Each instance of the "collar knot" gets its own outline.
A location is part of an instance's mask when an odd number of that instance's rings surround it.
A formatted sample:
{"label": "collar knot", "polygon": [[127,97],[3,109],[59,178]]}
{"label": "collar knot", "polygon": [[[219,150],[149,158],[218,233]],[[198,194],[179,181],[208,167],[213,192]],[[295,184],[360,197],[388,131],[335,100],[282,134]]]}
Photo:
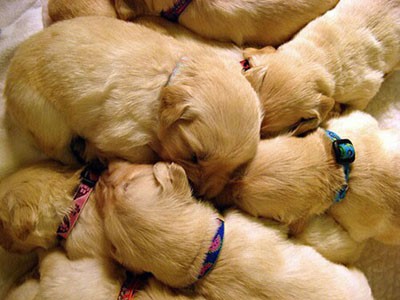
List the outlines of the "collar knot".
{"label": "collar knot", "polygon": [[335,157],[337,163],[342,165],[344,173],[345,179],[345,183],[336,193],[335,200],[333,201],[337,203],[342,201],[345,197],[349,187],[348,186],[350,171],[350,164],[354,162],[355,158],[355,151],[354,147],[352,143],[349,139],[342,139],[335,133],[329,130],[325,130],[326,134],[332,142],[332,146]]}

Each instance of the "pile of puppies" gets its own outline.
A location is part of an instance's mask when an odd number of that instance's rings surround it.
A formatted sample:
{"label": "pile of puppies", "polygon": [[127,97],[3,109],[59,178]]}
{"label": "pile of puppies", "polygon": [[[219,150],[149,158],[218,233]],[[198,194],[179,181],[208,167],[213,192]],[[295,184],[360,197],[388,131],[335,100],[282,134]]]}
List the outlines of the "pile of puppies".
{"label": "pile of puppies", "polygon": [[[365,275],[349,265],[357,259],[367,239],[374,238],[387,244],[400,244],[400,174],[400,134],[393,130],[382,130],[372,117],[362,111],[377,92],[385,76],[400,63],[400,0],[282,1],[183,1],[107,0],[79,1],[52,0],[48,4],[49,17],[55,23],[22,43],[11,62],[5,88],[7,128],[15,144],[32,149],[24,153],[18,152],[15,168],[0,181],[0,245],[8,251],[23,253],[37,251],[40,265],[24,284],[11,289],[8,300],[23,296],[28,299],[125,299],[373,299]],[[181,23],[192,31],[155,15],[160,13],[164,18]]]}

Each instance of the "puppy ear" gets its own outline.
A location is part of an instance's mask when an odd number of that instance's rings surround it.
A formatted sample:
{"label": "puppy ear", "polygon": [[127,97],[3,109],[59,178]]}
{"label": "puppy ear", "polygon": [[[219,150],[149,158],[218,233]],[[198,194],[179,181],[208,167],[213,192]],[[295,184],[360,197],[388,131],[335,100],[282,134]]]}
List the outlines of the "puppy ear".
{"label": "puppy ear", "polygon": [[267,46],[265,47],[260,49],[248,47],[243,50],[243,58],[249,61],[250,67],[253,67],[257,66],[262,65],[262,61],[263,55],[267,55],[272,54],[276,52],[275,48],[271,46]]}
{"label": "puppy ear", "polygon": [[189,99],[190,95],[188,91],[184,87],[177,85],[170,85],[172,86],[167,86],[163,89],[161,97],[160,118],[160,123],[161,129],[167,129],[177,121],[180,120],[185,120],[189,121],[194,119],[194,114],[190,112],[190,103],[185,99]]}
{"label": "puppy ear", "polygon": [[175,163],[170,163],[160,162],[153,165],[153,172],[156,179],[165,191],[171,190],[171,187],[174,192],[185,193],[190,191],[188,180],[185,172],[183,168]]}
{"label": "puppy ear", "polygon": [[319,104],[317,108],[310,111],[310,115],[305,119],[301,120],[299,124],[292,132],[292,134],[297,136],[317,128],[326,118],[328,114],[333,108],[335,103],[334,99],[323,95],[322,94]]}
{"label": "puppy ear", "polygon": [[12,219],[11,227],[12,225],[12,230],[17,238],[22,241],[25,241],[31,232],[35,230],[38,220],[37,215],[32,207],[17,204],[12,208],[11,215]]}
{"label": "puppy ear", "polygon": [[146,3],[142,0],[115,0],[115,9],[119,18],[119,19],[126,20],[132,20],[139,16],[144,14],[147,10]]}
{"label": "puppy ear", "polygon": [[250,47],[243,50],[243,57],[246,59],[250,59],[252,56],[266,54],[271,54],[276,52],[276,50],[274,47],[270,46],[266,46],[266,47],[259,49]]}

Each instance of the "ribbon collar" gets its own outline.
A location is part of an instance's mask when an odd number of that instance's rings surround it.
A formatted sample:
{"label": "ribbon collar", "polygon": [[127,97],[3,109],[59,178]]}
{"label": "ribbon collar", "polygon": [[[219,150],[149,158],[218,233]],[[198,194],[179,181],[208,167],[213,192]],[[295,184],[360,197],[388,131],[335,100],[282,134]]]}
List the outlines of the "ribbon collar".
{"label": "ribbon collar", "polygon": [[355,150],[353,145],[350,140],[346,139],[342,139],[335,133],[326,129],[325,131],[326,134],[332,142],[332,146],[335,156],[337,163],[342,165],[343,167],[345,178],[345,183],[336,193],[334,201],[337,203],[342,201],[345,197],[349,187],[348,186],[350,170],[350,164],[354,162],[355,158]]}
{"label": "ribbon collar", "polygon": [[73,202],[74,206],[71,212],[67,215],[65,215],[62,222],[59,226],[57,230],[57,237],[63,239],[67,239],[72,230],[76,223],[82,211],[88,200],[90,195],[94,188],[104,167],[96,162],[85,167],[81,173],[80,178],[80,183],[75,193],[73,198]]}
{"label": "ribbon collar", "polygon": [[193,0],[179,0],[174,3],[173,7],[165,11],[161,11],[161,17],[162,17],[172,22],[178,22],[178,20],[180,16],[191,2]]}
{"label": "ribbon collar", "polygon": [[213,268],[217,261],[222,247],[224,236],[224,222],[221,218],[217,218],[219,225],[215,235],[214,236],[205,258],[203,262],[202,267],[199,274],[197,278],[198,280],[202,278],[208,274]]}

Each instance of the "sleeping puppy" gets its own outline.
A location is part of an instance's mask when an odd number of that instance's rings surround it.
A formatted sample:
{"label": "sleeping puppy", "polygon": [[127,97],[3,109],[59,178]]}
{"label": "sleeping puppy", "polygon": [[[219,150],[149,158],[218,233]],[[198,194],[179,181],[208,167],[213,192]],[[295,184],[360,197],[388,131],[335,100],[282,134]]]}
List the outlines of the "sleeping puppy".
{"label": "sleeping puppy", "polygon": [[335,8],[310,23],[304,28],[289,42],[275,50],[269,46],[260,50],[248,48],[243,55],[249,60],[250,68],[245,74],[258,93],[264,109],[264,117],[261,131],[263,136],[268,137],[283,131],[292,130],[297,135],[315,128],[328,116],[336,101],[335,114],[340,113],[342,109],[349,108],[362,110],[377,93],[386,74],[392,71],[400,61],[400,2],[396,0],[342,0]]}
{"label": "sleeping puppy", "polygon": [[[128,269],[136,273],[149,272],[162,282],[172,287],[181,288],[189,286],[191,290],[207,299],[372,299],[370,289],[364,276],[358,270],[351,270],[326,260],[310,247],[294,244],[287,240],[287,233],[283,228],[251,217],[234,210],[227,211],[224,215],[225,222],[212,206],[204,202],[200,202],[193,198],[184,170],[176,164],[158,163],[154,165],[135,165],[122,162],[110,164],[108,171],[101,177],[96,190],[96,195],[103,212],[105,232],[113,245],[113,257]],[[218,259],[210,259],[210,255],[216,255]]]}
{"label": "sleeping puppy", "polygon": [[[7,177],[0,182],[0,245],[5,249],[11,252],[26,253],[38,249],[50,249],[58,245],[57,230],[63,219],[74,207],[73,196],[80,181],[79,177],[82,170],[73,169],[52,161],[46,161],[21,169]],[[96,201],[92,194],[82,212],[76,225],[66,241],[62,242],[69,258],[74,259],[84,257],[110,257],[110,243],[104,238],[103,223],[96,207]]]}
{"label": "sleeping puppy", "polygon": [[[102,299],[106,300],[119,299],[120,292],[126,278],[126,273],[124,269],[112,262],[94,258],[84,258],[76,260],[70,260],[62,250],[56,249],[41,254],[40,273],[40,288],[35,300],[55,300],[59,299],[68,300],[76,300],[79,294],[79,299]],[[200,297],[187,297],[176,292],[162,284],[153,278],[146,280],[137,279],[139,289],[131,299],[145,300],[156,299],[171,299],[182,300],[189,299],[200,300],[204,298]]]}
{"label": "sleeping puppy", "polygon": [[[355,161],[350,165],[349,179],[346,183],[343,165],[337,164],[331,141],[324,130],[320,129],[302,138],[284,135],[271,139],[261,141],[255,158],[244,171],[228,184],[219,198],[220,205],[234,204],[252,215],[271,218],[296,227],[298,222],[305,223],[311,216],[320,214],[328,210],[330,215],[345,229],[356,242],[362,242],[370,238],[389,244],[400,244],[400,175],[398,171],[400,167],[400,135],[398,130],[380,129],[376,120],[369,115],[360,111],[355,111],[345,116],[328,121],[327,128],[337,134],[343,139],[349,139],[353,143],[356,155]],[[334,201],[345,184],[349,184],[344,199]]]}
{"label": "sleeping puppy", "polygon": [[298,31],[309,22],[335,6],[339,0],[322,1],[318,0],[303,0],[299,1],[291,0],[268,0],[254,1],[242,0],[226,1],[216,0],[212,1],[158,0],[154,1],[146,0],[115,0],[115,7],[120,19],[131,20],[142,15],[160,15],[172,21],[177,21],[184,26],[202,36],[221,41],[231,41],[239,45],[247,44],[270,45],[279,45],[288,40]]}
{"label": "sleeping puppy", "polygon": [[257,95],[249,83],[237,70],[241,66],[224,62],[205,49],[191,49],[175,39],[158,33],[139,25],[104,17],[83,17],[64,21],[49,27],[29,39],[20,46],[11,62],[5,87],[6,111],[13,127],[21,128],[46,155],[67,164],[75,163],[75,159],[70,148],[71,142],[80,138],[86,141],[84,159],[89,160],[93,157],[109,158],[118,157],[134,162],[147,163],[156,161],[160,158],[177,162],[183,165],[198,194],[208,197],[217,195],[232,172],[239,166],[249,161],[255,154],[259,138],[261,111]]}

